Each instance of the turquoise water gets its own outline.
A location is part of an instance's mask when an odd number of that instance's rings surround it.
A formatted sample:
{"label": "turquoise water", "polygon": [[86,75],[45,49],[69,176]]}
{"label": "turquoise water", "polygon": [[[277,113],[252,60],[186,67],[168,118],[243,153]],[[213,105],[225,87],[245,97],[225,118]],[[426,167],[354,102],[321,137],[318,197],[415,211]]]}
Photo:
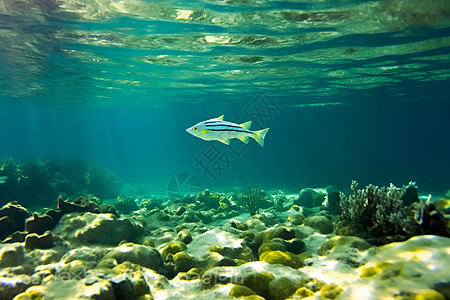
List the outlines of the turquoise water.
{"label": "turquoise water", "polygon": [[[22,160],[51,157],[66,158],[81,158],[99,162],[126,182],[146,186],[154,193],[164,194],[171,179],[184,172],[196,176],[203,186],[216,188],[247,184],[258,184],[270,188],[284,188],[296,191],[304,187],[322,187],[332,184],[348,189],[352,178],[366,184],[388,185],[391,181],[400,186],[414,180],[423,192],[444,193],[448,188],[449,143],[448,100],[450,89],[450,6],[448,1],[269,1],[265,0],[231,1],[22,1],[2,0],[0,7],[0,157]],[[270,127],[263,149],[253,141],[246,147],[235,139],[229,147],[218,142],[206,142],[187,134],[184,130],[197,122],[224,115],[226,120],[253,121],[252,130]],[[211,146],[227,160],[208,160],[204,154]]]}
{"label": "turquoise water", "polygon": [[[0,0],[0,300],[51,299],[171,300],[280,299],[404,299],[450,299],[450,174],[450,0],[391,0],[369,1],[345,0],[167,0]],[[225,130],[215,119],[204,131],[197,123],[222,116],[233,133],[246,131],[250,120],[253,132],[269,128],[262,148],[253,138],[248,144],[233,138],[229,145],[216,141],[206,141],[197,137]]]}

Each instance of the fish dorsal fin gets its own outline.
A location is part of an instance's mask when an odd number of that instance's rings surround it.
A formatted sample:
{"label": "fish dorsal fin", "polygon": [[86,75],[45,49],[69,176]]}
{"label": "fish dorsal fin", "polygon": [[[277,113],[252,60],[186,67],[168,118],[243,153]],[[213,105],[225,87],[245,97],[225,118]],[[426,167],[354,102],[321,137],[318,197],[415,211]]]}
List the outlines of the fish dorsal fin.
{"label": "fish dorsal fin", "polygon": [[219,120],[223,121],[224,115],[221,115],[221,116],[216,119]]}
{"label": "fish dorsal fin", "polygon": [[253,121],[249,121],[247,122],[246,122],[242,124],[240,124],[241,128],[248,130],[250,129],[252,122]]}
{"label": "fish dorsal fin", "polygon": [[218,140],[221,142],[227,145],[231,144],[230,143],[230,140],[228,139],[224,139],[226,140]]}
{"label": "fish dorsal fin", "polygon": [[246,144],[248,144],[249,140],[249,137],[247,136],[244,136],[237,138]]}

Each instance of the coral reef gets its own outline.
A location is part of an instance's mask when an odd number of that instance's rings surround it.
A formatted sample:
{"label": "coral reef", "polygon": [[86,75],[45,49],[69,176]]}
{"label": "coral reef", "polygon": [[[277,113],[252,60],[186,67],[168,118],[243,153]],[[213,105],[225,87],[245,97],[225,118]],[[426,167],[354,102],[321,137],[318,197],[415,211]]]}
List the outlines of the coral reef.
{"label": "coral reef", "polygon": [[0,161],[0,176],[1,180],[0,187],[0,206],[8,202],[16,201],[28,207],[39,205],[51,205],[59,195],[66,197],[78,197],[87,194],[91,194],[102,199],[107,199],[116,198],[118,194],[119,181],[115,175],[97,163],[89,162],[78,160],[50,159],[38,161],[31,161],[19,162],[11,158]]}
{"label": "coral reef", "polygon": [[339,225],[338,233],[345,235],[353,235],[361,237],[376,245],[386,244],[386,243],[405,240],[422,232],[412,216],[410,208],[405,206],[401,198],[405,193],[407,187],[398,188],[391,184],[388,188],[384,187],[380,188],[371,184],[362,190],[357,189],[357,181],[352,181],[351,188],[354,194],[348,197],[341,193],[341,205],[343,212],[341,216],[341,221]]}
{"label": "coral reef", "polygon": [[[112,207],[104,207],[96,198],[80,197],[71,202],[58,198],[58,208],[54,210],[43,209],[31,215],[25,208],[13,203],[7,205],[0,212],[15,221],[14,230],[0,246],[0,299],[106,299],[259,299],[263,300],[294,299],[390,299],[401,295],[406,299],[445,299],[449,297],[448,270],[448,253],[450,239],[431,235],[415,237],[408,240],[376,247],[395,238],[406,238],[407,232],[394,233],[383,227],[405,215],[415,222],[410,210],[419,203],[414,203],[409,207],[404,205],[404,189],[369,187],[361,191],[354,185],[354,195],[348,198],[341,194],[339,199],[343,209],[343,217],[340,221],[330,208],[329,194],[336,196],[337,189],[328,189],[327,204],[319,209],[309,209],[306,219],[303,213],[305,208],[291,205],[297,195],[276,194],[284,208],[276,211],[270,205],[249,217],[246,209],[240,209],[235,197],[206,190],[185,200],[146,198],[138,209],[132,197],[131,208],[123,201],[130,214],[122,215],[104,213]],[[446,201],[438,200],[435,209],[445,213]],[[348,228],[363,220],[368,227]],[[359,209],[359,220],[347,210]],[[366,216],[367,212],[373,212],[373,219]],[[378,214],[395,211],[383,217]],[[5,228],[11,223],[3,220]],[[124,212],[119,205],[118,210]]]}

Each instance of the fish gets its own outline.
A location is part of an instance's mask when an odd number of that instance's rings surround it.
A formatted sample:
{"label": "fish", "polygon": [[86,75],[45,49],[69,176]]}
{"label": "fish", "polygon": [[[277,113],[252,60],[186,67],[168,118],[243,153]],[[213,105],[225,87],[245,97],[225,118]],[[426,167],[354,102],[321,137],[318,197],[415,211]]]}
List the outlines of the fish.
{"label": "fish", "polygon": [[251,137],[256,140],[262,148],[264,145],[264,139],[270,128],[254,131],[250,130],[252,122],[250,121],[242,124],[238,124],[226,121],[223,120],[223,114],[222,116],[204,121],[186,129],[187,132],[194,136],[207,141],[216,140],[228,145],[230,144],[230,139],[236,138],[247,144],[248,144],[250,136]]}

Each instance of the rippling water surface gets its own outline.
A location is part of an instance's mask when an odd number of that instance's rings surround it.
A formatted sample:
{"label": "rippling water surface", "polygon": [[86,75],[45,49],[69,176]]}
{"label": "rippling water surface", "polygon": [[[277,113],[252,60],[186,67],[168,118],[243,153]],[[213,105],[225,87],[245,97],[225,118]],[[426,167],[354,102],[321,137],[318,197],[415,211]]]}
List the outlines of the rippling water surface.
{"label": "rippling water surface", "polygon": [[30,99],[40,102],[86,103],[95,105],[134,104],[156,106],[183,101],[198,102],[205,101],[216,95],[215,102],[239,101],[244,97],[263,91],[285,104],[292,106],[300,106],[320,103],[339,104],[387,94],[407,101],[411,96],[426,97],[424,90],[441,89],[448,85],[450,72],[450,2],[446,0],[318,1],[219,0],[201,1],[75,0],[59,1],[37,0],[0,0],[0,94],[13,100]]}

